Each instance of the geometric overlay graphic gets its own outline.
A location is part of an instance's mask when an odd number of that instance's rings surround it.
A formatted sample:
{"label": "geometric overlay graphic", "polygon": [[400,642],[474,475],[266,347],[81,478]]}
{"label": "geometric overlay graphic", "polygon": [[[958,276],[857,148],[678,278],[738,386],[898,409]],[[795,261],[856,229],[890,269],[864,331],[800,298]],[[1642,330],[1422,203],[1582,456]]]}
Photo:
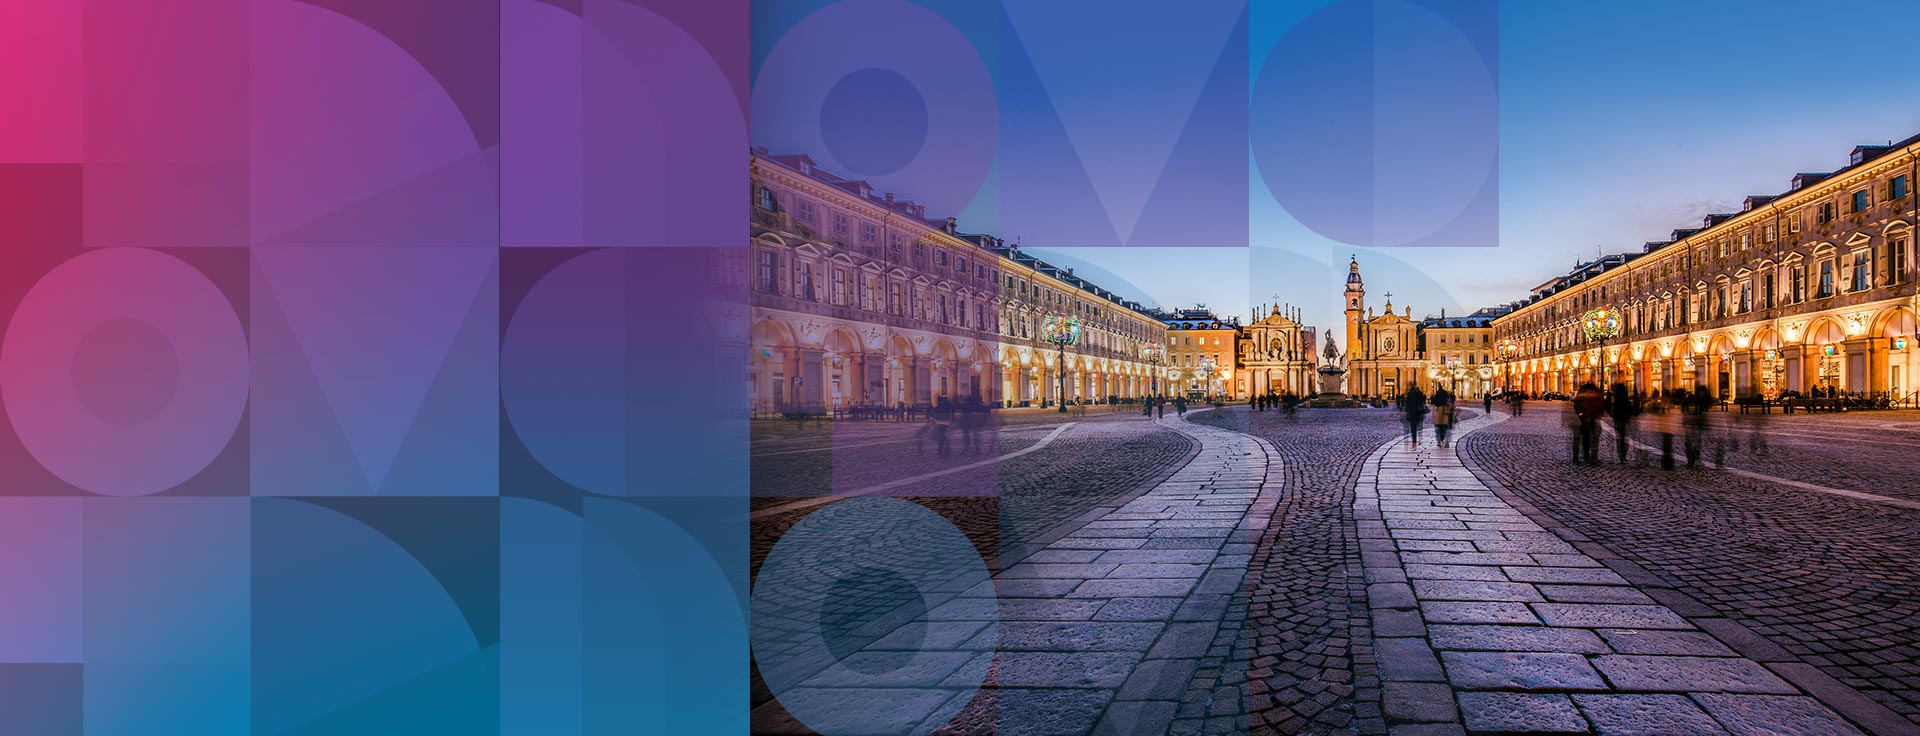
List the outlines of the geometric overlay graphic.
{"label": "geometric overlay graphic", "polygon": [[[0,22],[0,366],[0,729],[8,734],[745,733],[745,491],[732,408],[745,358],[723,321],[744,313],[731,265],[742,263],[737,201],[746,147],[746,3],[504,0],[90,0],[5,5]],[[561,260],[609,252],[625,274],[579,311],[527,292]],[[515,322],[543,331],[532,351],[584,347],[503,358]],[[611,447],[595,446],[594,413],[610,406],[626,428]],[[577,379],[608,354],[627,389]],[[616,488],[575,470],[611,456],[622,470]]]}

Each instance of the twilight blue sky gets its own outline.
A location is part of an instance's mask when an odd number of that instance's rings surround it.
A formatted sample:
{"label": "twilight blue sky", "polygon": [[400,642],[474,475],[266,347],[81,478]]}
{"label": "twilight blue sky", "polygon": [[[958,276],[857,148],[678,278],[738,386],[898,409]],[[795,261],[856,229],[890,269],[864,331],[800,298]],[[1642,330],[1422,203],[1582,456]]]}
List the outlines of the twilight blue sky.
{"label": "twilight blue sky", "polygon": [[[1309,229],[1276,202],[1250,147],[1241,146],[1245,180],[1227,174],[1221,141],[1259,140],[1273,131],[1247,130],[1248,114],[1225,112],[1253,85],[1275,42],[1329,0],[1255,4],[1236,26],[1216,12],[1177,17],[1160,4],[1109,0],[1070,24],[1055,0],[1009,0],[1003,17],[989,3],[923,0],[979,50],[997,98],[963,106],[997,105],[1001,128],[996,159],[969,201],[944,203],[919,192],[953,189],[950,180],[855,172],[903,195],[929,201],[929,212],[959,212],[963,230],[996,232],[1042,253],[1110,273],[1102,283],[1170,307],[1203,302],[1228,315],[1279,299],[1307,306],[1308,321],[1331,327],[1348,254],[1359,255],[1374,306],[1391,290],[1396,309],[1411,303],[1417,316],[1509,301],[1595,252],[1635,249],[1711,212],[1733,211],[1745,195],[1779,193],[1794,172],[1838,169],[1851,146],[1920,133],[1920,69],[1913,39],[1920,26],[1920,2],[1849,0],[1839,2],[1614,0],[1605,3],[1509,0],[1498,10],[1498,246],[1359,249],[1339,244]],[[754,6],[754,68],[763,78],[769,51],[791,25],[826,2],[757,0]],[[807,136],[787,135],[809,119],[769,116],[756,97],[754,142],[787,150],[814,148]],[[1145,189],[1127,176],[1149,176],[1165,160],[1163,180],[1182,181],[1181,192]],[[1194,120],[1183,130],[1160,119],[1190,104]],[[1035,192],[1048,198],[1049,209],[1024,206]],[[1235,5],[1234,0],[1191,0],[1197,6]],[[1165,63],[1142,63],[1142,53],[1162,53]],[[1141,37],[1143,13],[1159,31]],[[1085,63],[1104,53],[1127,63]],[[938,154],[945,142],[929,137],[925,149]],[[1412,0],[1436,6],[1476,0]],[[1208,84],[1196,100],[1195,78]]]}
{"label": "twilight blue sky", "polygon": [[1920,132],[1920,64],[1915,64],[1914,33],[1920,26],[1920,3],[1883,1],[1825,3],[1617,1],[1605,3],[1505,2],[1500,11],[1500,245],[1496,248],[1397,248],[1366,250],[1336,245],[1300,226],[1265,194],[1257,173],[1251,177],[1252,256],[1221,248],[1218,269],[1185,248],[1099,249],[1095,262],[1166,305],[1205,302],[1219,311],[1240,314],[1287,286],[1320,279],[1325,293],[1293,300],[1309,305],[1309,320],[1327,327],[1338,316],[1339,282],[1349,253],[1360,256],[1372,305],[1392,290],[1396,309],[1411,303],[1418,315],[1446,309],[1450,315],[1513,299],[1597,251],[1632,250],[1679,227],[1697,227],[1704,213],[1736,211],[1743,196],[1783,192],[1792,173],[1838,169],[1855,143],[1881,143]]}

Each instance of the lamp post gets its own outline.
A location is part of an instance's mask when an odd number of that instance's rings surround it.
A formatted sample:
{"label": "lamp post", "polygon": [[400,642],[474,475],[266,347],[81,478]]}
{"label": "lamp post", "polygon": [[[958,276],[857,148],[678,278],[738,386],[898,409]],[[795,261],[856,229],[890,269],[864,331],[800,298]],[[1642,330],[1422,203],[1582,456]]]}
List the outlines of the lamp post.
{"label": "lamp post", "polygon": [[1150,371],[1152,384],[1150,395],[1158,395],[1158,380],[1160,372],[1159,367],[1164,359],[1165,349],[1161,343],[1155,342],[1150,342],[1143,345],[1141,351],[1141,359],[1152,367]]}
{"label": "lamp post", "polygon": [[1606,383],[1606,372],[1611,370],[1610,361],[1605,360],[1604,347],[1606,340],[1618,336],[1621,332],[1622,321],[1620,312],[1613,308],[1598,308],[1586,312],[1582,318],[1582,326],[1585,336],[1601,348],[1600,357],[1602,377],[1602,383]]}
{"label": "lamp post", "polygon": [[1498,345],[1497,350],[1502,362],[1502,392],[1511,390],[1511,362],[1518,350],[1518,345],[1509,337]]}
{"label": "lamp post", "polygon": [[1059,397],[1058,395],[1059,413],[1066,413],[1066,366],[1064,358],[1066,347],[1077,342],[1081,336],[1082,327],[1078,317],[1064,314],[1055,314],[1047,318],[1043,325],[1043,338],[1058,347]]}

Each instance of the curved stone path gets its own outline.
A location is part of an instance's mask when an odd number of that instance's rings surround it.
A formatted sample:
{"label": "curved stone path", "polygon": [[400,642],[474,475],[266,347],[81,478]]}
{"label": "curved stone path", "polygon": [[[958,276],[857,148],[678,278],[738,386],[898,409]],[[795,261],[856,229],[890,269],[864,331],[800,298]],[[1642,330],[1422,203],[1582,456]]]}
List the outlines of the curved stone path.
{"label": "curved stone path", "polygon": [[[1591,556],[1574,545],[1587,539],[1570,530],[1545,528],[1534,521],[1545,516],[1523,500],[1502,497],[1464,466],[1453,450],[1425,443],[1416,451],[1402,439],[1385,444],[1369,459],[1356,489],[1356,512],[1387,718],[1395,734],[1521,733],[1858,734],[1860,730],[1828,705],[1838,705],[1864,724],[1888,723],[1853,708],[1865,699],[1845,687],[1835,692],[1784,663],[1757,661],[1737,627],[1698,625],[1636,584],[1631,563]],[[1505,419],[1497,414],[1463,423],[1461,434]]]}
{"label": "curved stone path", "polygon": [[[1155,423],[1187,436],[1200,447],[1187,462],[1158,483],[1025,555],[984,582],[960,591],[916,596],[898,612],[863,612],[862,620],[886,621],[891,631],[867,630],[857,651],[835,651],[835,664],[793,687],[815,702],[843,697],[847,703],[891,703],[870,720],[878,732],[1040,734],[1159,734],[1197,728],[1214,712],[1239,712],[1238,688],[1219,685],[1246,605],[1234,605],[1257,541],[1273,510],[1274,498],[1261,495],[1276,462],[1270,444],[1260,438],[1168,417]],[[753,723],[758,733],[808,732],[771,702]],[[964,675],[986,668],[986,686],[973,689]],[[756,651],[783,643],[757,640]]]}

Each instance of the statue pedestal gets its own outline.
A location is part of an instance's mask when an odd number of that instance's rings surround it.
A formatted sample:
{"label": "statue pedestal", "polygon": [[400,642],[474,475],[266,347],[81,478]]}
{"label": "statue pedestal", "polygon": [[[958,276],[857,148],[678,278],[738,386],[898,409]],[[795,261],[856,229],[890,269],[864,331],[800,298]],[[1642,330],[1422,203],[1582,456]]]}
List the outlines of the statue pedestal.
{"label": "statue pedestal", "polygon": [[1346,370],[1328,365],[1316,369],[1320,385],[1320,393],[1306,403],[1309,408],[1356,408],[1362,405],[1342,391]]}

